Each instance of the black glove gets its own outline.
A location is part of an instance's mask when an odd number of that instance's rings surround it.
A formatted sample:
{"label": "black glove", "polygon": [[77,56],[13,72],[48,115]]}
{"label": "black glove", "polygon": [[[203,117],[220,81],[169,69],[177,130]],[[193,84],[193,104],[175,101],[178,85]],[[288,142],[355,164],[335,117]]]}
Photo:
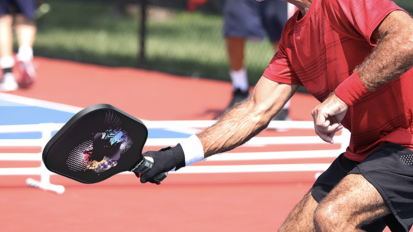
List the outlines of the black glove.
{"label": "black glove", "polygon": [[[178,145],[173,148],[169,147],[164,148],[159,151],[149,151],[144,153],[143,156],[152,157],[154,161],[152,169],[145,173],[140,176],[141,183],[151,182],[152,183],[159,184],[153,178],[162,173],[168,172],[174,168],[177,170],[185,166],[185,156],[182,148],[180,144],[176,144]],[[139,177],[139,174],[135,173],[136,176]]]}

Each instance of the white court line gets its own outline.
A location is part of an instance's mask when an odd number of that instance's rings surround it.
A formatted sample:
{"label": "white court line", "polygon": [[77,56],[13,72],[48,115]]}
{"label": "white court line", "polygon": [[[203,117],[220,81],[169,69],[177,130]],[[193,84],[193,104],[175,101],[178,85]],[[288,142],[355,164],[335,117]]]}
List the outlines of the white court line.
{"label": "white court line", "polygon": [[42,153],[0,153],[0,161],[42,161]]}
{"label": "white court line", "polygon": [[[264,145],[295,144],[328,144],[317,136],[288,136],[284,137],[278,136],[276,137],[256,137],[252,138],[244,144],[251,146],[256,145],[260,146]],[[144,146],[170,146],[175,145],[183,140],[182,138],[178,138],[166,139],[160,138],[162,139],[148,139]],[[341,136],[335,136],[334,139],[335,143],[341,143],[342,139]]]}
{"label": "white court line", "polygon": [[[255,165],[233,165],[211,166],[188,166],[176,172],[168,172],[174,174],[190,174],[213,173],[249,173],[272,172],[286,172],[309,171],[324,171],[331,165],[329,164],[317,163],[319,164],[293,164]],[[43,169],[39,167],[35,168],[0,168],[0,175],[38,175],[44,173]],[[123,172],[120,174],[134,174],[131,172]],[[49,174],[56,175],[54,172]]]}
{"label": "white court line", "polygon": [[[292,159],[301,159],[324,158],[336,158],[342,151],[338,150],[315,150],[297,151],[275,152],[254,152],[232,153],[224,153],[215,155],[207,158],[205,161],[240,161],[263,160],[269,160]],[[0,153],[0,160],[5,161],[42,161],[42,153]]]}
{"label": "white court line", "polygon": [[[251,146],[258,145],[256,146],[271,145],[279,145],[284,144],[288,145],[295,144],[328,144],[317,136],[289,136],[287,137],[255,137],[249,140],[245,145]],[[5,139],[0,141],[0,146],[20,146],[24,147],[31,146],[41,146],[45,145],[41,139]],[[174,139],[148,139],[144,146],[174,146],[179,143],[183,140],[182,138]],[[340,143],[342,139],[339,137],[335,137],[334,139],[336,143]]]}
{"label": "white court line", "polygon": [[[154,121],[142,120],[145,125],[149,128],[204,128],[209,127],[216,123],[216,120],[189,120],[167,121]],[[291,129],[314,129],[314,123],[311,121],[278,121],[272,120],[267,128]]]}
{"label": "white court line", "polygon": [[55,110],[64,111],[62,112],[76,113],[83,109],[84,108],[69,105],[52,102],[43,100],[41,100],[25,97],[14,95],[4,93],[0,93],[0,99],[12,102],[26,105],[31,106],[36,106]]}
{"label": "white court line", "polygon": [[[35,167],[37,168],[0,168],[0,175],[40,175],[46,172],[40,167]],[[49,174],[55,174],[50,172]]]}
{"label": "white court line", "polygon": [[336,158],[343,151],[337,150],[316,150],[296,151],[274,152],[254,152],[232,153],[225,153],[219,154],[206,158],[206,161],[233,161],[256,160],[268,160],[291,159],[296,159],[319,158]]}
{"label": "white court line", "polygon": [[280,172],[313,171],[325,171],[331,164],[275,164],[273,165],[233,165],[211,166],[188,166],[176,172],[171,172],[169,173],[184,174],[209,173],[250,173],[255,172],[253,173],[266,172]]}

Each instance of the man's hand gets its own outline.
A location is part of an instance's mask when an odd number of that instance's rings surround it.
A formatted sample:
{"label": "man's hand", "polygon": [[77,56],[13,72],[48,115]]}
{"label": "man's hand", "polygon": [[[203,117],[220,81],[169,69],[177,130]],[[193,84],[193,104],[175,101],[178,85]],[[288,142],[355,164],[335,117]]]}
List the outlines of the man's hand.
{"label": "man's hand", "polygon": [[340,124],[346,114],[348,107],[346,103],[345,103],[332,92],[327,99],[322,103],[317,106],[312,110],[312,114],[314,122],[315,127],[315,131],[318,136],[325,141],[329,143],[334,143],[333,138],[336,132],[342,129],[344,127]]}
{"label": "man's hand", "polygon": [[153,178],[162,173],[170,171],[175,168],[176,170],[181,167],[185,166],[185,158],[184,153],[180,144],[179,143],[176,147],[172,148],[170,147],[164,148],[159,151],[149,151],[144,153],[143,156],[148,157],[152,157],[154,161],[152,169],[145,173],[141,175],[137,173],[134,174],[140,179],[141,183],[145,183],[148,182],[158,184],[158,182]]}

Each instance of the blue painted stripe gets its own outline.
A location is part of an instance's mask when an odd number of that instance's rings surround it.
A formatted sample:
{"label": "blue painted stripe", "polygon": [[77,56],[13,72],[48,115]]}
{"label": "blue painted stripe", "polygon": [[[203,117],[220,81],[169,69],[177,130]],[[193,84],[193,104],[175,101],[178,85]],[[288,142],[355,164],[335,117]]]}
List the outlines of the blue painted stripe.
{"label": "blue painted stripe", "polygon": [[65,123],[75,114],[71,113],[65,112],[44,108],[33,106],[2,106],[0,109],[0,125],[22,125],[27,124],[50,123]]}
{"label": "blue painted stripe", "polygon": [[27,132],[25,133],[0,133],[0,139],[40,139],[42,136],[43,135],[39,132]]}
{"label": "blue painted stripe", "polygon": [[[51,123],[65,123],[75,114],[36,106],[26,106],[22,104],[15,103],[6,101],[0,99],[0,125],[21,125],[28,124]],[[190,134],[161,129],[149,129],[149,138],[186,138],[190,136]],[[0,139],[36,139],[41,138],[41,133],[37,132],[33,132],[31,133],[0,133]]]}

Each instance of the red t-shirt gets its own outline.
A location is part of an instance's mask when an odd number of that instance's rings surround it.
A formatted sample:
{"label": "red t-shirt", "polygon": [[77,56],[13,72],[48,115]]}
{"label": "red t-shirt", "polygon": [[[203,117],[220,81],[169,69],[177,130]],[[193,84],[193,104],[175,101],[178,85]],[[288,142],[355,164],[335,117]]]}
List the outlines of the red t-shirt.
{"label": "red t-shirt", "polygon": [[[384,18],[394,10],[403,10],[390,0],[313,0],[307,14],[298,20],[300,12],[296,12],[284,27],[278,51],[263,74],[266,78],[280,83],[291,84],[301,84],[321,102],[342,82],[352,74],[355,67],[361,64],[373,50],[377,43],[371,39],[373,32]],[[412,149],[413,145],[412,130],[413,72],[411,68],[407,73],[367,94],[350,107],[342,123],[345,127],[351,131],[351,141],[345,155],[349,159],[360,162],[375,149],[387,142],[396,143]]]}

